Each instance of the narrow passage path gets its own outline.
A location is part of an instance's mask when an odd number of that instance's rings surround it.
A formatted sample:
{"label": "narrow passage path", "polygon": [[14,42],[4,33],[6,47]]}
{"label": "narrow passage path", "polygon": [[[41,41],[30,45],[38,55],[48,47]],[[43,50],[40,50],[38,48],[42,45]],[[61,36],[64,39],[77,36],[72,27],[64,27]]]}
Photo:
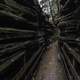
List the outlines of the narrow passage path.
{"label": "narrow passage path", "polygon": [[65,74],[64,69],[61,63],[59,62],[58,57],[57,43],[53,44],[52,44],[48,50],[49,51],[45,54],[47,55],[44,55],[41,62],[40,63],[39,69],[35,80],[66,80],[66,78]]}

